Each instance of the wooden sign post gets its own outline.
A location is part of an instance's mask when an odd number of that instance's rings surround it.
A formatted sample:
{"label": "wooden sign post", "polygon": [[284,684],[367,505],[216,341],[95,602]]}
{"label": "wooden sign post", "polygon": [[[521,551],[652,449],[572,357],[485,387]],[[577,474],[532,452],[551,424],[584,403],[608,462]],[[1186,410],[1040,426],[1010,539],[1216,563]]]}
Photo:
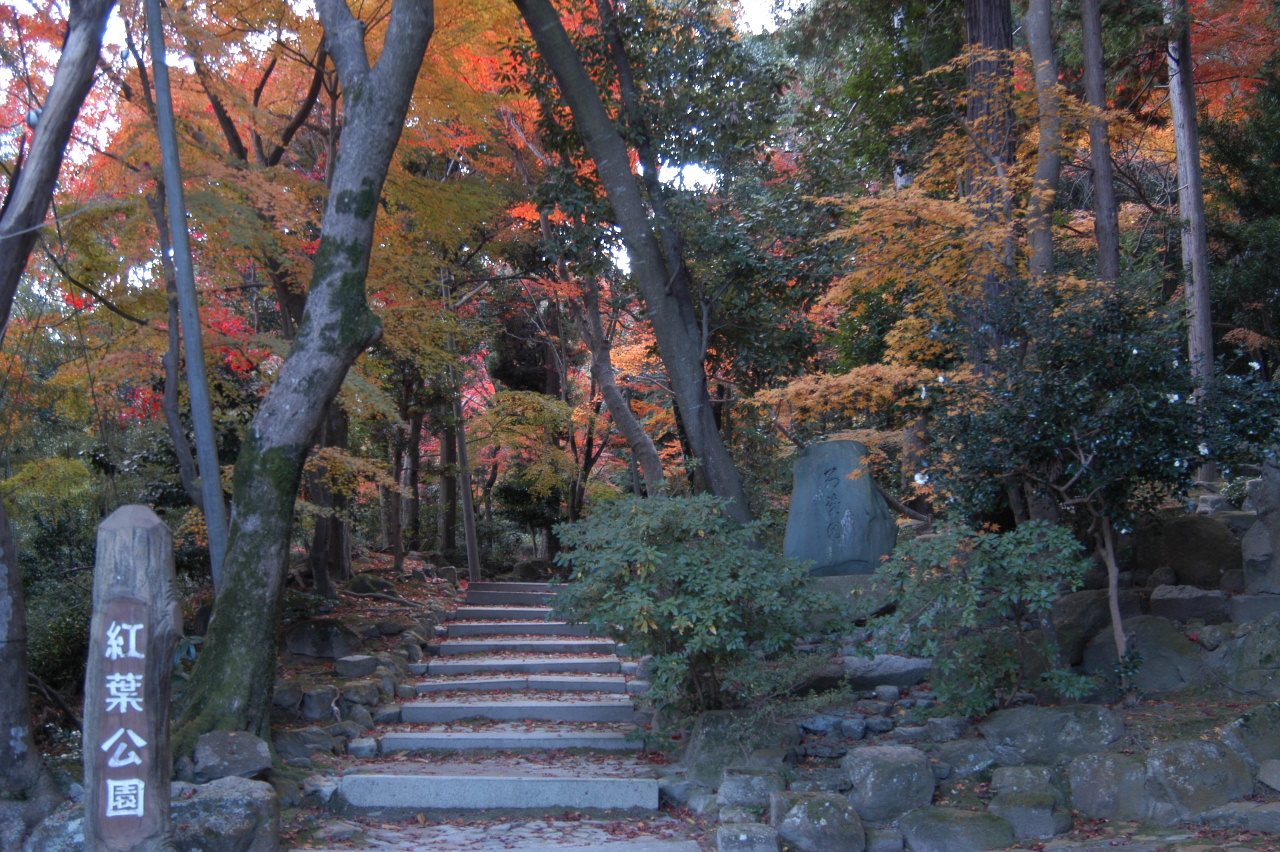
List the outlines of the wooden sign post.
{"label": "wooden sign post", "polygon": [[130,505],[116,510],[98,528],[89,657],[86,676],[83,743],[86,793],[85,830],[86,852],[167,852],[171,850],[169,808],[172,765],[168,730],[173,654],[181,629],[181,611],[177,601],[171,533],[162,521],[146,506]]}

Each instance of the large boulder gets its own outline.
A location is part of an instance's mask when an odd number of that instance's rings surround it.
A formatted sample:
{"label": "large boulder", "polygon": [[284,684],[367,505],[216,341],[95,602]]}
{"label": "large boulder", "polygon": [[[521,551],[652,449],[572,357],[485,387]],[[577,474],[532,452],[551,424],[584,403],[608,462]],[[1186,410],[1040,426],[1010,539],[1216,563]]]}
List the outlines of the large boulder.
{"label": "large boulder", "polygon": [[992,799],[987,808],[991,813],[1008,821],[1017,837],[1021,839],[1046,839],[1069,832],[1073,825],[1070,813],[1052,792],[1043,791],[1000,793]]}
{"label": "large boulder", "polygon": [[940,807],[924,807],[907,814],[900,822],[899,827],[911,852],[978,852],[1005,848],[1012,845],[1015,837],[1013,829],[1008,821],[991,813]]}
{"label": "large boulder", "polygon": [[727,711],[713,711],[701,715],[694,724],[684,758],[689,778],[702,786],[714,789],[719,784],[725,769],[732,763],[748,756],[755,748],[763,746],[790,746],[799,743],[799,735],[795,726],[790,724],[752,724],[743,715]]}
{"label": "large boulder", "polygon": [[1280,538],[1280,461],[1273,457],[1264,463],[1260,477],[1249,482],[1248,495],[1243,508],[1256,512],[1257,519],[1244,535],[1242,541],[1242,566],[1244,571],[1246,591],[1250,593],[1280,593]]}
{"label": "large boulder", "polygon": [[[170,804],[173,846],[181,852],[279,852],[280,806],[277,794],[270,784],[238,777],[225,777],[200,786],[175,781],[172,785]],[[85,852],[83,804],[68,804],[59,809],[28,837],[22,852]]]}
{"label": "large boulder", "polygon": [[1146,789],[1147,764],[1141,756],[1112,753],[1094,753],[1075,757],[1068,765],[1067,772],[1073,808],[1088,818],[1110,820],[1137,820],[1145,818],[1149,810],[1149,799]]}
{"label": "large boulder", "polygon": [[990,771],[996,762],[994,752],[983,738],[967,738],[939,744],[933,748],[933,755],[951,768],[950,778],[965,779],[980,776]]}
{"label": "large boulder", "polygon": [[769,805],[771,794],[781,792],[785,789],[785,784],[778,773],[767,770],[731,766],[725,769],[717,792],[717,803],[722,806],[763,807]]}
{"label": "large boulder", "polygon": [[841,661],[842,677],[848,687],[855,690],[871,689],[877,686],[886,685],[909,687],[923,682],[930,677],[932,669],[932,659],[880,654],[871,658],[856,656],[844,656]]}
{"label": "large boulder", "polygon": [[290,653],[317,658],[337,659],[353,655],[360,646],[360,638],[352,629],[335,619],[316,618],[303,621],[290,628],[285,637],[285,646]]}
{"label": "large boulder", "polygon": [[1206,665],[1213,673],[1215,679],[1233,691],[1261,699],[1280,699],[1280,632],[1280,614],[1274,614],[1250,625],[1247,631],[1223,644],[1206,657]]}
{"label": "large boulder", "polygon": [[1002,765],[1034,764],[1051,765],[1081,754],[1104,750],[1124,733],[1123,719],[1118,714],[1104,707],[1093,705],[1070,705],[1062,707],[1039,707],[1027,706],[998,711],[992,714],[980,725],[980,729],[993,751],[996,761]]}
{"label": "large boulder", "polygon": [[772,827],[756,823],[738,823],[719,826],[716,835],[716,847],[719,852],[778,852],[780,845],[778,831]]}
{"label": "large boulder", "polygon": [[1134,546],[1135,567],[1141,572],[1149,573],[1163,566],[1172,567],[1180,585],[1191,585],[1206,589],[1218,589],[1224,571],[1240,569],[1242,565],[1241,545],[1229,527],[1212,517],[1191,515],[1158,520],[1139,529]]}
{"label": "large boulder", "polygon": [[1242,757],[1253,772],[1257,772],[1262,763],[1280,759],[1280,704],[1272,702],[1255,708],[1224,727],[1220,735],[1221,741]]}
{"label": "large boulder", "polygon": [[272,758],[270,748],[266,742],[251,733],[240,731],[211,731],[199,737],[194,752],[194,763],[196,780],[202,782],[233,776],[256,778],[272,768]]}
{"label": "large boulder", "polygon": [[776,825],[779,835],[788,847],[799,852],[862,852],[865,848],[865,832],[858,813],[846,797],[829,794],[807,794],[801,796]]}
{"label": "large boulder", "polygon": [[1252,775],[1244,759],[1221,743],[1209,740],[1182,740],[1156,745],[1148,753],[1148,776],[1163,804],[1169,806],[1168,810],[1160,809],[1152,816],[1161,821],[1196,820],[1205,812],[1249,795],[1253,789]]}
{"label": "large boulder", "polygon": [[[1155,616],[1136,616],[1124,620],[1124,628],[1129,637],[1129,650],[1140,657],[1141,661],[1134,679],[1135,684],[1145,695],[1162,696],[1201,686],[1207,678],[1207,672],[1200,655],[1200,648],[1179,631],[1166,619]],[[1090,642],[1085,651],[1083,668],[1086,673],[1100,676],[1106,684],[1103,696],[1118,697],[1118,683],[1115,673],[1117,658],[1113,636],[1109,629],[1100,633]]]}
{"label": "large boulder", "polygon": [[1225,592],[1218,590],[1208,590],[1188,585],[1160,585],[1152,591],[1149,604],[1150,615],[1165,618],[1172,622],[1186,622],[1196,618],[1206,624],[1219,624],[1231,620],[1229,598]]}
{"label": "large boulder", "polygon": [[936,784],[935,776],[929,760],[921,750],[907,746],[870,746],[856,749],[843,759],[842,766],[848,774],[851,784],[848,797],[862,819],[875,823],[888,822],[911,810],[928,805],[932,800]]}

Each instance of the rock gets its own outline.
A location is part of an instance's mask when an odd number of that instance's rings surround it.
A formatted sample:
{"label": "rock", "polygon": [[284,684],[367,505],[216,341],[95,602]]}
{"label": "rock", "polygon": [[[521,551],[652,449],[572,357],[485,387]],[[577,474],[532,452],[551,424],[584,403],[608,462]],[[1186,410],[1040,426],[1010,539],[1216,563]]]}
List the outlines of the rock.
{"label": "rock", "polygon": [[780,837],[795,852],[862,852],[865,848],[865,834],[860,818],[848,799],[834,794],[805,794],[795,803],[776,826]]}
{"label": "rock", "polygon": [[866,721],[864,717],[860,716],[842,717],[839,728],[839,734],[842,738],[856,740],[860,740],[865,736],[866,730]]}
{"label": "rock", "polygon": [[1195,586],[1206,589],[1218,589],[1222,571],[1241,568],[1242,562],[1241,544],[1229,528],[1215,518],[1191,515],[1159,520],[1138,529],[1134,549],[1134,561],[1138,570],[1150,572],[1162,566],[1172,567],[1180,584]]}
{"label": "rock", "polygon": [[906,815],[898,825],[911,852],[979,852],[983,850],[1003,849],[1014,844],[1014,832],[1009,822],[995,814],[941,807],[923,807]]}
{"label": "rock", "polygon": [[930,740],[928,729],[924,726],[899,726],[890,732],[890,739],[895,742],[906,744],[926,742]]}
{"label": "rock", "polygon": [[658,780],[660,802],[680,808],[688,803],[693,787],[692,782],[681,776],[671,775]]}
{"label": "rock", "polygon": [[716,848],[722,852],[778,852],[780,845],[778,841],[778,832],[768,826],[757,823],[739,823],[732,825],[723,825],[716,829]]}
{"label": "rock", "polygon": [[[1224,571],[1219,584],[1219,590],[1230,595],[1239,595],[1245,592],[1247,587],[1245,574],[1243,569],[1232,569],[1234,570]],[[1233,613],[1233,620],[1236,620]]]}
{"label": "rock", "polygon": [[345,625],[335,619],[309,619],[293,626],[285,635],[285,644],[289,652],[310,657],[336,659],[353,655],[361,643],[357,634]]}
{"label": "rock", "polygon": [[350,655],[335,660],[335,668],[339,677],[348,678],[363,678],[373,674],[377,667],[379,662],[377,658],[367,655]]}
{"label": "rock", "polygon": [[852,785],[847,795],[862,819],[875,823],[888,822],[915,808],[926,806],[932,801],[936,783],[929,760],[920,750],[906,746],[871,746],[857,749],[842,760],[842,767],[847,773]]}
{"label": "rock", "polygon": [[990,770],[996,764],[995,755],[984,739],[973,738],[953,741],[938,745],[933,750],[934,755],[952,768],[951,775],[958,779],[966,779],[981,775]]}
{"label": "rock", "polygon": [[272,702],[275,707],[293,712],[297,711],[304,695],[301,681],[294,680],[277,680],[274,686]]}
{"label": "rock", "polygon": [[1163,585],[1155,588],[1150,595],[1149,615],[1162,617],[1174,622],[1186,622],[1193,619],[1198,619],[1206,624],[1218,624],[1230,620],[1229,603],[1227,594],[1218,590],[1205,590],[1195,586],[1177,585]]}
{"label": "rock", "polygon": [[1259,803],[1245,801],[1230,803],[1207,811],[1200,816],[1203,821],[1209,828],[1219,829],[1240,830],[1248,828],[1248,813],[1257,808]]}
{"label": "rock", "polygon": [[378,706],[381,701],[381,695],[380,684],[372,680],[361,680],[344,683],[341,688],[343,699],[354,704],[359,704],[371,707]]}
{"label": "rock", "polygon": [[966,718],[958,716],[932,717],[925,722],[928,730],[929,738],[933,743],[946,743],[962,738],[967,734],[970,728],[970,723]]}
{"label": "rock", "polygon": [[856,441],[828,441],[808,446],[796,460],[790,508],[784,543],[784,555],[793,562],[812,562],[811,575],[822,576],[874,573],[884,557],[892,553],[897,537],[896,519],[870,477],[855,474],[867,471],[867,448]]}
{"label": "rock", "polygon": [[884,702],[893,703],[897,702],[902,698],[900,686],[888,684],[883,684],[875,687],[874,692],[877,700]]}
{"label": "rock", "polygon": [[260,738],[247,732],[213,731],[199,736],[194,752],[195,775],[198,782],[205,782],[229,776],[256,778],[272,768],[272,758],[270,746]]}
{"label": "rock", "polygon": [[797,759],[797,752],[805,746],[795,748],[777,749],[755,749],[744,759],[735,760],[730,764],[730,768],[742,768],[781,774],[787,772]]}
{"label": "rock", "polygon": [[865,720],[865,726],[867,734],[883,734],[893,730],[895,724],[893,720],[883,716],[871,716]]}
{"label": "rock", "polygon": [[1280,699],[1280,678],[1276,677],[1277,666],[1280,662],[1280,614],[1268,616],[1250,626],[1247,633],[1224,644],[1211,654],[1206,655],[1206,665],[1229,690],[1263,699]]}
{"label": "rock", "polygon": [[846,772],[842,769],[821,767],[822,768],[807,768],[790,781],[788,787],[789,791],[799,793],[845,793],[850,789],[851,783]]}
{"label": "rock", "polygon": [[768,745],[785,747],[797,744],[799,737],[794,724],[749,725],[742,715],[727,711],[713,711],[701,715],[694,724],[684,758],[690,779],[706,788],[714,788],[719,784],[725,768],[748,752],[751,747]]}
{"label": "rock", "polygon": [[1258,767],[1256,774],[1257,780],[1261,782],[1274,791],[1280,792],[1280,760],[1274,759],[1269,759],[1261,762]]}
{"label": "rock", "polygon": [[1202,648],[1208,651],[1214,651],[1233,636],[1233,631],[1222,625],[1207,625],[1188,638],[1192,639]]}
{"label": "rock", "polygon": [[1239,755],[1219,742],[1204,740],[1183,740],[1153,746],[1148,755],[1148,777],[1161,795],[1162,800],[1172,805],[1176,819],[1197,819],[1200,814],[1231,801],[1241,799],[1252,792],[1253,782],[1249,767]]}
{"label": "rock", "polygon": [[[1208,676],[1197,646],[1165,619],[1154,616],[1136,616],[1124,620],[1124,628],[1131,638],[1129,649],[1140,656],[1141,662],[1134,679],[1136,687],[1148,696],[1164,696],[1202,685]],[[1106,696],[1118,696],[1118,682],[1115,675],[1116,655],[1113,637],[1109,629],[1097,635],[1085,650],[1083,669],[1087,673],[1101,676],[1107,685],[1102,694]]]}
{"label": "rock", "polygon": [[[1077,592],[1063,596],[1054,604],[1051,617],[1061,648],[1071,665],[1079,665],[1082,661],[1084,649],[1091,639],[1110,626],[1111,621],[1109,608],[1108,593],[1104,588]],[[1143,614],[1140,594],[1132,591],[1124,591],[1118,596],[1122,618]]]}
{"label": "rock", "polygon": [[344,587],[348,591],[359,594],[379,593],[384,594],[394,594],[396,589],[393,583],[370,572],[362,572],[355,575]]}
{"label": "rock", "polygon": [[1075,757],[1068,766],[1067,771],[1073,807],[1087,818],[1111,820],[1136,820],[1145,818],[1149,808],[1145,786],[1147,771],[1146,761],[1140,756],[1109,753],[1095,753]]}
{"label": "rock", "polygon": [[338,717],[337,701],[340,695],[339,689],[335,686],[327,684],[304,689],[301,705],[301,716],[308,721],[332,721]]}
{"label": "rock", "polygon": [[1255,708],[1222,728],[1220,736],[1222,742],[1241,756],[1253,772],[1260,772],[1263,762],[1280,760],[1280,704],[1268,703]]}
{"label": "rock", "polygon": [[1058,805],[1066,805],[1065,790],[1061,778],[1052,767],[1036,765],[1022,765],[996,768],[992,774],[991,787],[997,794],[1006,795],[1021,793],[1050,793]]}
{"label": "rock", "polygon": [[278,732],[273,735],[273,744],[277,752],[282,755],[295,758],[307,758],[316,751],[334,753],[339,744],[328,732],[316,727],[308,727],[299,730]]}
{"label": "rock", "polygon": [[868,827],[865,829],[866,839],[866,852],[902,852],[904,845],[903,834],[895,829]]}
{"label": "rock", "polygon": [[1021,839],[1045,839],[1069,832],[1072,827],[1071,815],[1053,792],[1043,791],[1000,792],[988,805],[989,812],[1008,820],[1016,836]]}
{"label": "rock", "polygon": [[194,788],[190,793],[174,783],[171,813],[174,829],[174,847],[184,852],[275,852],[279,847],[280,819],[279,799],[270,784],[237,777],[227,777]]}
{"label": "rock", "polygon": [[843,656],[841,664],[842,674],[849,688],[856,690],[872,688],[878,685],[890,684],[905,687],[913,686],[928,680],[932,670],[932,661],[928,659],[881,654],[871,658],[856,656]]}
{"label": "rock", "polygon": [[840,726],[842,719],[836,716],[827,714],[818,714],[798,722],[799,728],[807,733],[823,735],[835,732]]}
{"label": "rock", "polygon": [[994,712],[979,726],[998,763],[1008,766],[1027,763],[1051,765],[1080,754],[1103,750],[1123,734],[1123,720],[1118,714],[1106,708],[1092,705],[1071,705],[1062,707],[1041,707],[1025,706]]}
{"label": "rock", "polygon": [[1280,613],[1280,594],[1238,594],[1229,599],[1230,620],[1239,623],[1243,623],[1260,621],[1273,614]]}
{"label": "rock", "polygon": [[731,767],[725,769],[717,793],[717,803],[721,806],[740,806],[763,807],[769,804],[771,794],[785,790],[785,784],[779,775],[771,771]]}
{"label": "rock", "polygon": [[1177,573],[1170,566],[1160,566],[1152,571],[1148,579],[1147,585],[1153,589],[1162,585],[1177,585]]}
{"label": "rock", "polygon": [[395,724],[400,722],[401,718],[401,708],[399,704],[390,703],[378,706],[372,713],[372,720],[374,724],[379,725]]}
{"label": "rock", "polygon": [[752,808],[741,806],[727,806],[720,808],[718,815],[718,821],[722,824],[732,824],[757,823],[757,815]]}
{"label": "rock", "polygon": [[856,708],[858,712],[866,716],[887,716],[893,711],[894,707],[893,702],[884,701],[876,699],[866,699],[857,702]]}
{"label": "rock", "polygon": [[1280,803],[1274,802],[1268,802],[1260,804],[1248,812],[1246,826],[1249,831],[1268,834],[1275,834],[1280,833]]}
{"label": "rock", "polygon": [[367,706],[358,704],[346,704],[344,715],[345,719],[353,722],[358,725],[362,733],[370,731],[374,729],[375,725],[372,715]]}

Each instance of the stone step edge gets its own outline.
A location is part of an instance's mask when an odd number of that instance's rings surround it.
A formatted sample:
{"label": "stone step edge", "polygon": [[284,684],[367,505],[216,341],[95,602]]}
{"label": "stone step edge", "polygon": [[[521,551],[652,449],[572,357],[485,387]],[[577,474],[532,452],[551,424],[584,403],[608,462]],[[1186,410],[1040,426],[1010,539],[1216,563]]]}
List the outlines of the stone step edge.
{"label": "stone step edge", "polygon": [[512,776],[426,775],[373,775],[349,774],[340,778],[337,794],[348,806],[358,809],[409,810],[496,809],[592,808],[604,810],[659,809],[657,779],[596,777],[552,778],[533,778]]}
{"label": "stone step edge", "polygon": [[642,737],[631,737],[621,731],[547,731],[527,731],[427,732],[386,732],[377,738],[379,755],[386,756],[400,752],[474,750],[531,751],[550,751],[568,749],[589,749],[595,751],[638,751],[645,745]]}
{"label": "stone step edge", "polygon": [[[506,840],[501,841],[502,852],[701,852],[699,844],[692,840],[654,840],[624,839],[585,844],[575,844],[570,837],[563,841],[556,843],[509,844]],[[304,852],[373,852],[374,847],[347,847],[327,849],[321,849],[307,846]],[[286,852],[302,852],[301,848],[281,847]],[[385,847],[380,845],[376,848],[381,852]]]}
{"label": "stone step edge", "polygon": [[622,674],[590,674],[576,675],[565,673],[452,678],[422,682],[416,685],[417,694],[422,695],[456,691],[466,692],[503,691],[531,691],[620,694],[629,692],[627,679]]}

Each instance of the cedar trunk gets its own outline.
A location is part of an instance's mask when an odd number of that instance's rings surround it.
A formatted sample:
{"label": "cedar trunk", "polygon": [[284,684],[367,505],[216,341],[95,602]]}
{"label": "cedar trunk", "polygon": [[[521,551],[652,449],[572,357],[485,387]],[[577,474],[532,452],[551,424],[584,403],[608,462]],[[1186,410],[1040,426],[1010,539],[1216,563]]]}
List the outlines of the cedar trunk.
{"label": "cedar trunk", "polygon": [[199,735],[210,730],[243,730],[269,737],[269,712],[275,665],[275,619],[287,565],[294,504],[306,455],[327,403],[334,398],[352,362],[382,331],[366,300],[365,284],[378,202],[385,176],[399,137],[422,58],[435,25],[432,0],[399,0],[394,6],[379,62],[370,69],[364,44],[365,30],[342,0],[318,0],[328,46],[344,88],[344,133],[333,174],[304,315],[291,351],[248,430],[234,473],[234,506],[226,568],[226,586],[215,607],[205,647],[192,674],[174,746],[175,754],[190,754]]}

